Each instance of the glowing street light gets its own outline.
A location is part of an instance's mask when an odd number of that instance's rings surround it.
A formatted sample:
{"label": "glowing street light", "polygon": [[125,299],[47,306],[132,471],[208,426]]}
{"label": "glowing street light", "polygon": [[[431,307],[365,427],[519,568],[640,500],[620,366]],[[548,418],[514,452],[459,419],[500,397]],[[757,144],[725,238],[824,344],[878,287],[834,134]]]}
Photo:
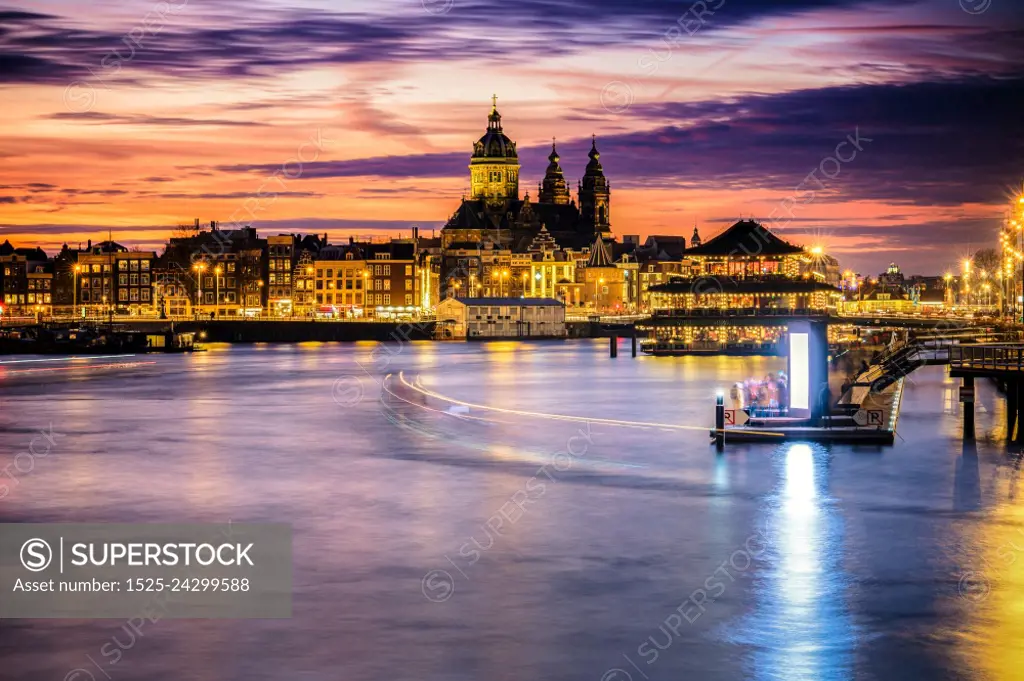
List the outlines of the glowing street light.
{"label": "glowing street light", "polygon": [[197,280],[197,294],[196,309],[197,315],[201,312],[202,290],[202,274],[206,267],[205,263],[200,262],[193,264],[193,269],[198,273]]}

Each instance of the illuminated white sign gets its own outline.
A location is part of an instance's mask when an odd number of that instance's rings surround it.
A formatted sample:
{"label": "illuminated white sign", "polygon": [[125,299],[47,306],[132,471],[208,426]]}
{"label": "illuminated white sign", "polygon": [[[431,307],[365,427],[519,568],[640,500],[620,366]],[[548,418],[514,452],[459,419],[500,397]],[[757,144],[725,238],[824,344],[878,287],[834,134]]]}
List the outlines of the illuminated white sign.
{"label": "illuminated white sign", "polygon": [[810,382],[809,369],[810,365],[809,346],[809,333],[790,333],[789,361],[790,371],[790,409],[810,409]]}

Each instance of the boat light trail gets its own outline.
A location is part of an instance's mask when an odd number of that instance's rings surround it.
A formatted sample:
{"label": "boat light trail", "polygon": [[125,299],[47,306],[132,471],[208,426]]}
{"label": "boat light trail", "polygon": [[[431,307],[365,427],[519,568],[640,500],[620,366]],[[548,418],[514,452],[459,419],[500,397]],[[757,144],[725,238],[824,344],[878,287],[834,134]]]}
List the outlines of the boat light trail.
{"label": "boat light trail", "polygon": [[25,363],[52,362],[56,362],[65,361],[69,362],[76,361],[88,361],[96,359],[117,359],[135,357],[135,354],[126,354],[122,355],[110,355],[80,356],[49,358],[34,359],[14,360],[0,361],[0,365],[18,364]]}
{"label": "boat light trail", "polygon": [[449,416],[461,419],[469,419],[487,422],[488,423],[502,423],[493,420],[466,414],[459,414],[437,409],[424,405],[415,403],[396,394],[387,387],[386,382],[393,374],[387,374],[381,384],[383,390],[393,397],[412,406]]}
{"label": "boat light trail", "polygon": [[[587,417],[509,409],[472,403],[451,398],[410,383],[404,378],[404,372],[399,372],[399,379],[405,386],[426,396],[453,404],[489,411],[529,417],[578,422],[585,422],[626,427],[657,428],[672,430],[694,430],[704,432],[709,432],[709,427],[653,422],[628,421],[624,420],[595,417]],[[743,430],[750,433],[763,433],[782,437],[782,434],[763,431]]]}
{"label": "boat light trail", "polygon": [[7,370],[0,370],[0,378],[20,374],[46,373],[61,372],[77,372],[102,369],[133,368],[141,366],[158,364],[154,361],[149,361],[145,362],[117,363],[98,364],[75,366],[49,367],[42,368]]}

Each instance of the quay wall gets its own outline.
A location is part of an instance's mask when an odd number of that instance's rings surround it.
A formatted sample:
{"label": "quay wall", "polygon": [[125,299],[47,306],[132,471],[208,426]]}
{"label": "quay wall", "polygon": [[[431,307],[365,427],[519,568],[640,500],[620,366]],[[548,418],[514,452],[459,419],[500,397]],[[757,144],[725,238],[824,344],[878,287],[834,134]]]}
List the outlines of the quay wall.
{"label": "quay wall", "polygon": [[[435,322],[396,323],[392,322],[333,322],[311,321],[239,321],[211,320],[174,322],[174,330],[181,332],[194,332],[205,335],[198,342],[252,343],[259,342],[294,343],[312,341],[318,342],[361,341],[430,340],[434,336]],[[117,325],[139,331],[155,333],[167,330],[170,326],[165,320]]]}

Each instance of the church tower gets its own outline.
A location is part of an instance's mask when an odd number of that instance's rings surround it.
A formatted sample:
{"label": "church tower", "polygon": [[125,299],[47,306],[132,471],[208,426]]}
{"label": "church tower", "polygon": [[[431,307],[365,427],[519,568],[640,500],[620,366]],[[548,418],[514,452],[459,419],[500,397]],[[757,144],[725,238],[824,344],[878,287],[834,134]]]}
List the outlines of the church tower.
{"label": "church tower", "polygon": [[690,241],[690,248],[696,248],[700,246],[702,242],[696,225],[695,223],[693,234]]}
{"label": "church tower", "polygon": [[604,175],[602,166],[599,160],[600,154],[596,148],[596,137],[594,137],[589,155],[590,160],[578,189],[581,218],[584,224],[591,225],[595,232],[604,233],[610,231],[610,187],[608,181]]}
{"label": "church tower", "polygon": [[570,201],[569,189],[562,170],[559,164],[560,157],[557,152],[554,140],[553,140],[551,153],[548,158],[549,162],[540,190],[539,202],[546,204],[568,205]]}
{"label": "church tower", "polygon": [[492,110],[488,117],[488,125],[486,133],[474,145],[474,149],[470,164],[471,199],[484,201],[488,208],[503,211],[511,200],[518,200],[519,165],[516,146],[502,131],[501,116],[496,107],[497,95],[493,99]]}

